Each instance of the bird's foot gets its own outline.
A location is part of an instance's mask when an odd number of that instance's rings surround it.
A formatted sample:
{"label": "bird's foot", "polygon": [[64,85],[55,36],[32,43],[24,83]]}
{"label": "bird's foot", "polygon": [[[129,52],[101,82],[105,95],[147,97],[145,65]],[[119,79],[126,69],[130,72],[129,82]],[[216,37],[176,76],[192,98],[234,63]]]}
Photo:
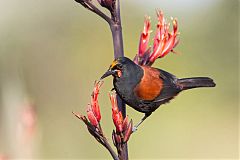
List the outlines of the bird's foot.
{"label": "bird's foot", "polygon": [[137,126],[134,126],[132,129],[132,133],[136,132],[137,130]]}

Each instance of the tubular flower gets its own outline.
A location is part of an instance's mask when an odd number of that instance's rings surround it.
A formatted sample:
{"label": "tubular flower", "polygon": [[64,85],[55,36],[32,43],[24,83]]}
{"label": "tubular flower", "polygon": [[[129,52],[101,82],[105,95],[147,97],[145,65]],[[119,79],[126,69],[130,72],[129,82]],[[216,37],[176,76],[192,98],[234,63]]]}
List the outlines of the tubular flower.
{"label": "tubular flower", "polygon": [[134,60],[136,64],[143,65],[152,65],[157,58],[161,58],[168,54],[170,52],[174,52],[173,50],[177,45],[179,41],[177,38],[178,32],[178,26],[177,19],[172,19],[172,24],[173,28],[171,32],[169,31],[170,25],[170,23],[167,23],[166,19],[165,19],[162,11],[158,11],[157,14],[158,18],[158,22],[154,39],[153,48],[147,48],[148,42],[149,42],[150,32],[150,23],[149,18],[146,18],[144,24],[144,29],[140,36],[139,49],[138,55],[136,56]]}
{"label": "tubular flower", "polygon": [[101,120],[101,116],[100,109],[98,101],[98,97],[100,89],[101,85],[102,87],[103,82],[99,81],[97,81],[96,83],[95,81],[94,89],[92,95],[91,105],[92,107],[93,112],[98,122]]}
{"label": "tubular flower", "polygon": [[121,112],[119,111],[116,98],[116,94],[112,92],[109,96],[110,96],[110,100],[112,105],[112,115],[113,121],[117,131],[120,132],[124,131],[123,130],[123,117]]}
{"label": "tubular flower", "polygon": [[153,51],[153,52],[150,56],[149,60],[152,64],[157,58],[161,58],[168,54],[169,52],[173,50],[173,48],[177,45],[178,41],[176,38],[178,34],[178,24],[176,19],[171,20],[173,24],[173,28],[172,32],[169,32],[170,23],[168,25],[163,15],[163,12],[161,11],[157,13],[158,15],[158,21],[157,28],[154,40]]}
{"label": "tubular flower", "polygon": [[99,106],[98,100],[98,96],[100,89],[101,85],[102,87],[103,82],[101,81],[96,81],[94,85],[94,89],[92,95],[91,104],[88,105],[87,110],[87,116],[91,124],[96,127],[99,123],[101,119],[100,107]]}
{"label": "tubular flower", "polygon": [[150,52],[151,48],[149,47],[148,46],[149,41],[150,37],[150,32],[151,34],[150,28],[151,24],[150,23],[150,17],[146,16],[144,22],[144,28],[140,36],[139,46],[138,53],[135,57],[134,60],[135,63],[141,65],[147,62],[144,60],[148,59]]}
{"label": "tubular flower", "polygon": [[87,112],[87,116],[91,124],[96,127],[98,126],[99,122],[96,117],[93,111],[91,106],[89,105],[88,104]]}
{"label": "tubular flower", "polygon": [[117,143],[118,144],[124,143],[128,141],[132,132],[132,128],[133,126],[132,119],[129,123],[128,118],[126,116],[124,120],[121,112],[120,112],[118,108],[116,94],[115,92],[112,92],[108,95],[110,96],[110,100],[112,105],[112,116],[114,124],[116,128],[116,132],[114,131],[113,130],[113,135],[112,137],[116,147]]}
{"label": "tubular flower", "polygon": [[144,28],[140,36],[139,48],[139,52],[138,53],[139,57],[142,57],[147,50],[148,49],[148,45],[150,37],[150,32],[151,34],[150,27],[150,17],[146,16],[145,19],[144,24]]}

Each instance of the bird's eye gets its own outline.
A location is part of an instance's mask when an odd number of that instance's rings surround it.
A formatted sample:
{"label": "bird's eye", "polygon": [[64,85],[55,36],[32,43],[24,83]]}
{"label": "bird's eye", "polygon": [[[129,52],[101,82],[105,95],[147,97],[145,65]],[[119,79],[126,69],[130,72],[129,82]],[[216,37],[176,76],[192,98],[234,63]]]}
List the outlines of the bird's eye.
{"label": "bird's eye", "polygon": [[118,64],[118,68],[121,69],[123,68],[123,65],[122,64]]}

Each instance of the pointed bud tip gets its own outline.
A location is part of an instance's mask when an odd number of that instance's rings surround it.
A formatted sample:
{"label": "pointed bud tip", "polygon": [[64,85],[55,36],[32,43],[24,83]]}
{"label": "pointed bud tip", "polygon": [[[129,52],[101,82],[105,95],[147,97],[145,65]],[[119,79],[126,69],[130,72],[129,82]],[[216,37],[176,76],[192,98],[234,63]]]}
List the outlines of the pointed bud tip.
{"label": "pointed bud tip", "polygon": [[125,144],[127,141],[128,141],[132,133],[133,123],[132,119],[131,119],[128,125],[128,127],[126,131],[124,136],[124,140],[123,140]]}

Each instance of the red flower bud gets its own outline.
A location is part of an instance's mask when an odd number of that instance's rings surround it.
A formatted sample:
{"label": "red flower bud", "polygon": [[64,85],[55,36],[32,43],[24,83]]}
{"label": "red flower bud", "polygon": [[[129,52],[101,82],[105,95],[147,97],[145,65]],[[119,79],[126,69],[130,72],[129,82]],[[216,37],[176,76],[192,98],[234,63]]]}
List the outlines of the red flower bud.
{"label": "red flower bud", "polygon": [[132,130],[133,124],[132,120],[131,120],[128,125],[127,129],[125,131],[124,138],[123,142],[126,143],[129,139],[132,133]]}
{"label": "red flower bud", "polygon": [[101,81],[97,81],[96,83],[95,81],[94,88],[92,95],[91,105],[91,109],[94,114],[94,115],[96,118],[99,123],[101,119],[100,106],[99,108],[98,97],[100,89],[101,85],[102,87],[103,82]]}
{"label": "red flower bud", "polygon": [[109,95],[112,107],[112,110],[115,110],[116,113],[118,110],[117,106],[116,93],[112,92],[110,92]]}
{"label": "red flower bud", "polygon": [[100,108],[98,102],[97,100],[96,102],[92,102],[91,106],[92,104],[92,110],[98,122],[100,122],[101,118]]}
{"label": "red flower bud", "polygon": [[116,113],[118,114],[112,114],[113,121],[117,131],[120,132],[124,131],[123,130],[123,118],[121,112]]}
{"label": "red flower bud", "polygon": [[172,21],[173,25],[173,32],[176,33],[177,33],[178,28],[178,24],[177,19],[173,19],[173,23]]}
{"label": "red flower bud", "polygon": [[103,84],[103,81],[96,81],[94,85],[94,89],[92,95],[92,97],[93,101],[97,101],[100,90],[100,88]]}
{"label": "red flower bud", "polygon": [[90,122],[93,126],[97,127],[99,123],[92,110],[91,106],[89,105],[87,109],[87,115]]}
{"label": "red flower bud", "polygon": [[144,28],[140,36],[139,49],[138,53],[139,57],[142,57],[147,50],[148,49],[148,45],[150,37],[150,32],[151,34],[150,27],[150,17],[146,16],[145,19],[144,24]]}
{"label": "red flower bud", "polygon": [[112,118],[117,131],[118,132],[122,132],[123,130],[123,117],[121,112],[119,111],[117,103],[116,94],[115,92],[112,92],[109,94],[112,105]]}
{"label": "red flower bud", "polygon": [[121,144],[121,136],[117,134],[115,134],[115,140],[116,144]]}
{"label": "red flower bud", "polygon": [[128,124],[128,117],[126,116],[123,122],[123,129],[124,131],[127,130]]}

